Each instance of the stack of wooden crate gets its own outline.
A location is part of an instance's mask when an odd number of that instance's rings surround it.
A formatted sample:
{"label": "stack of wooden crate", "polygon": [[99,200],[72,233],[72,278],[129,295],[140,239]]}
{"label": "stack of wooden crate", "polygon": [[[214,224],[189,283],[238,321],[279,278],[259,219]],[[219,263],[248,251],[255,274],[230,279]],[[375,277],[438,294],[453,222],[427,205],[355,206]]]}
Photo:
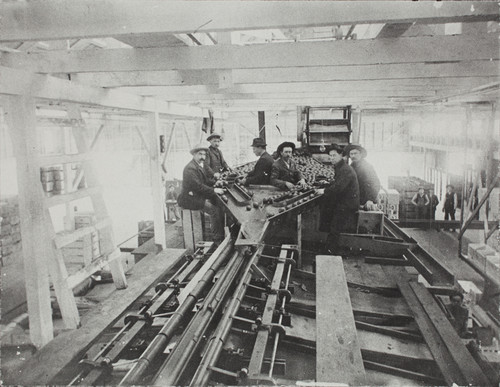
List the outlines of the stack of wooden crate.
{"label": "stack of wooden crate", "polygon": [[417,219],[417,213],[416,206],[412,203],[412,199],[418,192],[419,187],[423,187],[427,195],[429,195],[429,190],[434,189],[434,185],[417,177],[409,176],[410,177],[402,176],[389,176],[388,181],[388,189],[394,189],[399,192],[400,196],[399,209],[399,219]]}
{"label": "stack of wooden crate", "polygon": [[19,206],[17,196],[3,197],[0,202],[0,257],[2,265],[6,265],[21,249],[21,234],[20,227]]}
{"label": "stack of wooden crate", "polygon": [[[99,232],[95,229],[77,240],[63,247],[63,254],[67,263],[72,263],[81,264],[85,266],[89,265],[92,261],[101,255]],[[98,222],[94,213],[86,213],[80,212],[75,214],[75,230],[87,227],[93,227]]]}
{"label": "stack of wooden crate", "polygon": [[49,196],[61,194],[65,193],[65,185],[64,174],[62,165],[55,165],[57,166],[43,167],[40,168],[40,176],[42,184],[43,189]]}
{"label": "stack of wooden crate", "polygon": [[399,219],[399,208],[400,196],[398,191],[394,189],[387,189],[382,188],[378,195],[378,201],[377,205],[380,211],[381,211],[390,219]]}

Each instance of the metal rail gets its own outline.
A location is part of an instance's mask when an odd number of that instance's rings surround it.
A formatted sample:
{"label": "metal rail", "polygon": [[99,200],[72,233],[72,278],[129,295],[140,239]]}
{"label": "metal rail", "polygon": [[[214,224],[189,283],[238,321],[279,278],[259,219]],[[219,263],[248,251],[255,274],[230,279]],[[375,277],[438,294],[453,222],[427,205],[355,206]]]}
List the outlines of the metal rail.
{"label": "metal rail", "polygon": [[189,314],[200,297],[208,286],[212,281],[217,271],[227,260],[233,248],[232,243],[228,243],[222,251],[211,267],[205,274],[175,313],[162,328],[158,334],[148,346],[137,362],[125,376],[121,381],[119,385],[131,385],[137,383],[149,367],[153,360],[163,352],[180,324],[184,321],[185,317]]}
{"label": "metal rail", "polygon": [[176,346],[169,355],[167,359],[155,376],[153,382],[154,385],[163,385],[170,386],[179,384],[180,379],[192,356],[201,343],[204,335],[215,315],[219,310],[238,274],[241,270],[246,259],[245,254],[239,252],[235,252],[229,261],[222,275],[218,280],[207,296],[201,308],[190,322]]}
{"label": "metal rail", "polygon": [[213,370],[218,361],[223,346],[231,330],[233,319],[240,307],[241,303],[249,285],[252,274],[253,267],[257,262],[260,254],[263,249],[263,245],[261,245],[248,262],[245,268],[241,279],[235,291],[235,296],[232,298],[221,319],[221,323],[212,337],[205,353],[190,383],[191,387],[203,386],[207,385]]}

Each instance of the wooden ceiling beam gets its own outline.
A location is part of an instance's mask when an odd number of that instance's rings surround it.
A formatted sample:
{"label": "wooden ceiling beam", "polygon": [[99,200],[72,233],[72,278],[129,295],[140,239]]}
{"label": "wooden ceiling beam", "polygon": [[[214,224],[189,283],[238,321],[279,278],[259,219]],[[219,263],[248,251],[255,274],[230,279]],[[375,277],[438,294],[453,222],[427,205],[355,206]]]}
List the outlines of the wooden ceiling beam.
{"label": "wooden ceiling beam", "polygon": [[[456,63],[444,63],[440,64],[430,63],[373,65],[357,66],[326,66],[274,68],[258,69],[236,69],[232,71],[232,84],[286,83],[293,82],[311,82],[357,80],[379,80],[423,78],[470,77],[498,76],[499,61],[487,61],[472,61]],[[102,87],[149,86],[215,85],[219,83],[218,70],[190,70],[184,71],[169,70],[165,71],[142,71],[98,73],[79,73],[71,74],[71,79],[79,83]]]}
{"label": "wooden ceiling beam", "polygon": [[321,26],[331,26],[341,24],[396,23],[448,23],[498,20],[499,16],[497,2],[443,2],[438,5],[433,2],[402,2],[388,1],[366,2],[334,1],[290,1],[203,1],[123,0],[82,0],[76,1],[54,0],[42,1],[10,1],[0,3],[0,16],[2,23],[0,34],[0,42],[39,40],[53,40],[79,38],[110,37],[148,33],[186,33],[228,31]]}
{"label": "wooden ceiling beam", "polygon": [[400,89],[415,90],[433,90],[446,89],[469,88],[478,87],[498,80],[499,77],[458,78],[458,76],[453,78],[411,79],[383,80],[339,81],[317,82],[276,83],[258,84],[239,84],[229,88],[221,89],[216,85],[178,86],[155,86],[133,87],[125,87],[117,89],[125,92],[148,96],[153,95],[161,96],[195,94],[201,95],[208,94],[237,93],[247,94],[250,93],[298,93],[329,92],[353,90],[371,90],[375,91],[384,90],[396,90]]}
{"label": "wooden ceiling beam", "polygon": [[391,39],[367,40],[344,40],[338,41],[266,44],[245,46],[223,45],[188,47],[172,47],[133,49],[118,49],[75,51],[62,51],[19,53],[5,53],[0,58],[0,65],[25,69],[39,73],[115,72],[119,71],[184,70],[273,68],[292,67],[372,65],[400,63],[436,63],[499,59],[498,34],[492,33],[479,36],[458,35],[454,36],[414,37]]}
{"label": "wooden ceiling beam", "polygon": [[20,70],[0,66],[0,94],[13,95],[23,95],[35,98],[45,99],[89,105],[131,110],[143,112],[156,112],[163,114],[190,117],[203,117],[203,110],[199,108],[147,98],[114,90],[79,85],[69,81],[45,75],[35,74]]}

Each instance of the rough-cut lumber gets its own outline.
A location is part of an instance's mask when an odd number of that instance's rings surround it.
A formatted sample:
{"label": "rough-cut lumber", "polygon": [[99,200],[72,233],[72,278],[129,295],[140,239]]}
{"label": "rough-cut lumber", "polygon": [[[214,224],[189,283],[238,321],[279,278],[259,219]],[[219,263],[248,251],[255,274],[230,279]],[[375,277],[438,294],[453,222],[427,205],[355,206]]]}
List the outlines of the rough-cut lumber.
{"label": "rough-cut lumber", "polygon": [[339,40],[335,41],[246,45],[229,45],[170,47],[135,49],[85,50],[70,50],[22,53],[4,53],[0,59],[0,65],[25,69],[40,73],[65,73],[97,71],[177,70],[236,69],[267,68],[272,67],[343,66],[401,63],[413,63],[463,61],[486,61],[499,59],[498,40],[495,34],[483,34],[481,38],[481,44],[477,44],[477,36],[458,35],[452,36],[414,37],[392,39]]}
{"label": "rough-cut lumber", "polygon": [[[305,68],[299,67],[269,68],[263,69],[232,69],[232,81],[234,85],[241,84],[283,83],[296,82],[310,82],[379,80],[437,78],[448,77],[488,77],[497,76],[498,72],[497,63],[488,61],[472,61],[456,63],[442,63],[396,64],[352,66],[314,66]],[[155,86],[219,85],[218,70],[199,70],[179,71],[175,70],[157,71],[137,71],[129,72],[108,72],[104,73],[96,72],[72,74],[72,80],[79,83],[97,87]]]}
{"label": "rough-cut lumber", "polygon": [[56,0],[45,0],[41,2],[3,2],[0,6],[0,15],[2,19],[0,42],[38,40],[52,40],[116,36],[136,36],[140,34],[162,33],[171,34],[180,33],[234,31],[277,28],[289,28],[319,26],[332,26],[341,24],[402,23],[450,23],[498,20],[498,10],[494,2],[475,2],[472,10],[470,2],[445,2],[438,7],[426,2],[412,3],[396,3],[392,1],[379,1],[375,4],[363,2],[358,3],[332,2],[311,2],[297,1],[291,2],[269,1],[262,2],[244,1],[233,2],[221,1],[167,1],[152,0],[142,1],[139,7],[135,1],[123,0],[82,0],[75,2]]}
{"label": "rough-cut lumber", "polygon": [[317,298],[316,313],[316,382],[332,382],[347,383],[351,385],[365,385],[365,373],[356,331],[355,323],[341,257],[335,256],[316,256],[316,294]]}
{"label": "rough-cut lumber", "polygon": [[191,117],[202,117],[203,113],[202,109],[170,103],[121,92],[94,87],[80,85],[73,82],[45,75],[36,74],[25,71],[7,67],[0,66],[0,94],[21,95],[30,96],[36,98],[47,99],[93,105],[106,107],[148,112],[157,112],[161,114],[167,114]]}

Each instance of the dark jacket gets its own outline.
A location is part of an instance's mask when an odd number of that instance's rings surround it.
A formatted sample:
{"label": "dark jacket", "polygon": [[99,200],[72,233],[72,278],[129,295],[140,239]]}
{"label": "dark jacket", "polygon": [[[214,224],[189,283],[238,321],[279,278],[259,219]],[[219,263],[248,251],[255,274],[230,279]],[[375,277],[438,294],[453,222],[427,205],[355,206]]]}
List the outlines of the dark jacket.
{"label": "dark jacket", "polygon": [[183,174],[183,179],[181,192],[178,198],[178,205],[183,208],[193,210],[199,210],[203,208],[207,199],[215,202],[217,195],[215,194],[213,186],[214,182],[209,176],[208,168],[205,163],[205,168],[200,167],[194,160],[191,160],[184,169]]}
{"label": "dark jacket", "polygon": [[329,187],[325,188],[323,200],[320,215],[320,231],[330,231],[330,233],[350,232],[355,232],[357,225],[357,213],[360,204],[359,197],[359,188],[357,176],[352,167],[348,165],[343,160],[334,165],[335,173],[335,180]]}
{"label": "dark jacket", "polygon": [[284,161],[280,158],[272,164],[270,183],[275,186],[281,189],[287,189],[285,183],[289,182],[293,184],[296,184],[303,178],[295,163],[291,159],[289,163],[290,167],[289,169]]}
{"label": "dark jacket", "polygon": [[380,190],[380,182],[378,177],[372,165],[368,163],[365,159],[361,159],[359,162],[355,162],[351,163],[351,167],[353,168],[356,173],[358,181],[359,187],[359,196],[360,204],[363,205],[370,200],[375,203],[377,203],[378,194]]}
{"label": "dark jacket", "polygon": [[248,173],[246,180],[246,184],[266,185],[270,183],[271,171],[274,160],[271,155],[266,152],[264,152],[260,157],[252,171]]}
{"label": "dark jacket", "polygon": [[444,206],[443,206],[446,211],[450,212],[455,210],[457,206],[457,196],[455,192],[450,193],[446,192]]}
{"label": "dark jacket", "polygon": [[209,146],[207,154],[206,161],[205,161],[213,172],[214,173],[225,171],[229,169],[229,167],[224,158],[220,149]]}

